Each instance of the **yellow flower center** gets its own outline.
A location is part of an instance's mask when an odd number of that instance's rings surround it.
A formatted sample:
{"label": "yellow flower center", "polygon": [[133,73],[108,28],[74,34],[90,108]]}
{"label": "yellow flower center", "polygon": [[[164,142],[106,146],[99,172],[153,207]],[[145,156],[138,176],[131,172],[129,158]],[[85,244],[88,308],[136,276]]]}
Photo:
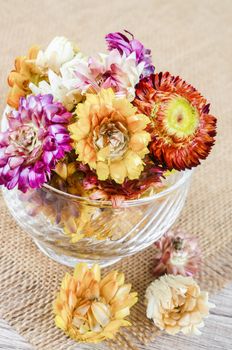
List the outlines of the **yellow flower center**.
{"label": "yellow flower center", "polygon": [[178,96],[174,96],[168,103],[165,113],[166,114],[165,123],[169,134],[174,135],[180,138],[184,138],[188,136],[193,135],[197,128],[199,121],[199,116],[198,112],[195,107],[194,107],[184,98]]}

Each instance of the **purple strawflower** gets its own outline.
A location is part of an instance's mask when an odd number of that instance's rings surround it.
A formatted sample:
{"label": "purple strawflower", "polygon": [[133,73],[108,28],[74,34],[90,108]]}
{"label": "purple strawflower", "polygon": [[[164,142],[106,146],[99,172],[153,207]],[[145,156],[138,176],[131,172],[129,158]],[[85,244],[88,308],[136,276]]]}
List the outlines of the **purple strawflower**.
{"label": "purple strawflower", "polygon": [[125,30],[125,32],[129,34],[129,36],[130,34],[132,39],[130,39],[125,35],[124,34],[119,32],[111,33],[107,34],[105,38],[108,44],[108,48],[110,51],[114,49],[117,49],[121,54],[122,56],[123,52],[127,56],[129,56],[134,51],[136,55],[136,59],[137,63],[144,62],[144,69],[142,75],[143,77],[151,74],[154,73],[155,68],[152,64],[151,54],[151,50],[150,49],[146,49],[141,42],[134,38],[133,34]]}
{"label": "purple strawflower", "polygon": [[0,184],[12,190],[16,185],[21,191],[26,192],[28,188],[37,188],[42,186],[49,179],[51,171],[55,166],[58,160],[64,157],[65,152],[69,152],[72,148],[69,134],[67,130],[67,125],[71,119],[72,115],[60,102],[54,102],[51,94],[45,95],[29,96],[26,98],[21,98],[18,111],[14,110],[8,116],[8,120],[9,128],[5,131],[0,133]]}

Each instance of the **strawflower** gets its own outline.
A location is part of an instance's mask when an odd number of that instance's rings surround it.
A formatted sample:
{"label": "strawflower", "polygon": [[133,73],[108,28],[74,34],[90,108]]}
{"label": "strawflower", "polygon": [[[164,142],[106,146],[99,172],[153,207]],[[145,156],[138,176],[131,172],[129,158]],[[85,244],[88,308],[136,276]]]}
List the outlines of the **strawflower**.
{"label": "strawflower", "polygon": [[162,179],[164,176],[164,169],[156,165],[147,157],[144,158],[144,169],[141,173],[138,179],[131,180],[126,178],[122,184],[115,183],[115,181],[111,180],[100,181],[94,178],[94,175],[87,177],[83,180],[83,184],[84,188],[88,188],[93,189],[88,196],[92,199],[99,199],[110,200],[114,207],[118,207],[126,200],[138,199],[142,197],[149,196],[162,190],[165,187],[162,183]]}
{"label": "strawflower", "polygon": [[18,111],[11,111],[8,117],[9,126],[7,130],[0,133],[0,184],[6,186],[9,190],[17,186],[20,190],[24,192],[29,188],[37,188],[47,181],[50,176],[51,172],[58,160],[64,157],[65,153],[71,151],[70,137],[67,130],[67,126],[72,116],[59,102],[53,102],[53,95],[42,95],[34,96],[32,95],[26,98],[21,98]]}
{"label": "strawflower", "polygon": [[39,51],[39,47],[34,46],[30,48],[27,56],[22,56],[16,57],[15,62],[15,68],[10,73],[8,77],[8,84],[10,88],[7,98],[7,103],[9,106],[17,109],[19,105],[20,98],[25,96],[31,93],[31,91],[29,87],[29,83],[32,82],[36,84],[40,81],[41,73],[38,69],[34,63]]}
{"label": "strawflower", "polygon": [[132,37],[128,38],[125,34],[118,32],[110,33],[105,36],[108,46],[109,51],[116,49],[120,52],[121,55],[126,54],[124,55],[128,56],[132,53],[135,52],[136,56],[136,61],[139,65],[139,63],[144,63],[144,67],[142,72],[142,76],[146,76],[151,74],[154,73],[155,68],[152,63],[151,53],[151,49],[146,49],[142,43],[138,40],[134,38],[133,34],[127,31],[124,32],[128,34]]}
{"label": "strawflower", "polygon": [[31,89],[32,93],[36,95],[39,94],[52,94],[54,98],[55,101],[57,101],[61,102],[68,111],[72,110],[76,104],[82,100],[82,98],[81,94],[78,89],[72,88],[68,88],[65,84],[63,77],[57,74],[51,70],[49,68],[48,73],[47,80],[43,80],[38,83],[37,85],[32,83],[29,84],[29,88]]}
{"label": "strawflower", "polygon": [[125,279],[124,274],[117,271],[112,271],[102,278],[99,265],[94,265],[90,269],[86,263],[79,263],[75,268],[73,276],[67,273],[62,281],[61,288],[54,303],[55,322],[57,327],[63,330],[65,334],[72,338],[78,342],[87,342],[96,343],[108,339],[113,339],[120,328],[130,326],[130,323],[125,319],[130,313],[130,309],[137,301],[137,293],[131,293],[131,284],[125,284]]}
{"label": "strawflower", "polygon": [[152,134],[152,141],[150,146],[150,150],[158,161],[167,166],[170,170],[175,169],[180,170],[189,169],[200,164],[200,160],[207,157],[215,141],[216,129],[216,118],[209,114],[209,105],[204,97],[193,87],[178,77],[174,77],[169,72],[151,75],[141,80],[136,89],[136,98],[134,103],[138,108],[140,112],[145,114],[151,118],[151,123],[149,130]]}
{"label": "strawflower", "polygon": [[34,94],[47,94],[49,93],[53,95],[55,101],[60,101],[70,112],[83,98],[83,91],[78,87],[79,79],[77,81],[76,72],[75,74],[76,69],[87,72],[88,70],[87,58],[83,56],[82,52],[78,52],[72,59],[62,64],[59,68],[59,73],[55,73],[52,69],[47,69],[47,77],[36,85],[30,82],[29,87]]}
{"label": "strawflower", "polygon": [[186,334],[193,334],[197,335],[201,334],[200,330],[204,325],[203,319],[209,316],[209,309],[215,306],[208,302],[208,293],[200,290],[200,288],[196,282],[190,277],[168,275],[164,275],[150,284],[146,291],[145,298],[147,306],[147,317],[153,320],[155,324],[159,329],[163,330],[172,335],[176,334],[179,332]]}
{"label": "strawflower", "polygon": [[141,114],[137,114],[137,110],[126,98],[116,98],[112,89],[104,89],[98,94],[87,94],[86,101],[78,105],[76,111],[77,121],[69,126],[74,147],[78,156],[78,160],[85,164],[89,165],[91,169],[95,169],[99,180],[113,179],[117,183],[122,184],[127,176],[131,180],[139,178],[144,166],[143,159],[148,152],[147,146],[150,140],[150,134],[144,130],[149,122],[149,118]]}
{"label": "strawflower", "polygon": [[198,271],[201,260],[200,251],[196,237],[192,237],[180,230],[171,231],[170,230],[162,237],[155,244],[155,251],[153,272],[155,276],[160,276],[164,274],[173,274],[175,275],[180,274],[184,276],[194,276]]}
{"label": "strawflower", "polygon": [[56,37],[52,40],[48,46],[45,51],[40,50],[36,58],[35,63],[45,74],[50,68],[53,72],[59,73],[59,70],[62,65],[63,64],[71,60],[79,50],[77,46],[66,38],[61,36],[62,37]]}
{"label": "strawflower", "polygon": [[144,62],[137,64],[135,51],[128,56],[124,54],[122,56],[118,50],[113,50],[106,54],[100,54],[96,57],[90,57],[87,62],[83,60],[74,61],[73,70],[75,73],[75,77],[70,80],[66,80],[66,84],[71,85],[74,89],[74,87],[84,94],[87,92],[98,93],[103,89],[112,88],[117,95],[121,97],[126,97],[129,101],[133,101],[135,94],[135,85],[138,83],[144,67]]}

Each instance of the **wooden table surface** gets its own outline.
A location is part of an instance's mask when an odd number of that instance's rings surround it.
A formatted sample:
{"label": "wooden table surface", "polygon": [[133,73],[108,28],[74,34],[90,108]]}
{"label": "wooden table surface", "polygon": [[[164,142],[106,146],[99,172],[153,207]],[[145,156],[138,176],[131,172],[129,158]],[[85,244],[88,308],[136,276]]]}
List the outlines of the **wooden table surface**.
{"label": "wooden table surface", "polygon": [[[139,349],[154,350],[199,350],[203,349],[218,350],[232,350],[232,283],[219,293],[210,299],[216,304],[216,308],[212,309],[210,317],[205,322],[205,326],[202,330],[202,335],[192,337],[180,335],[174,336],[163,335],[159,337],[151,344],[143,347],[139,346]],[[0,320],[0,349],[9,350],[15,349],[20,350],[33,350],[33,347],[13,330],[4,320]],[[88,346],[78,344],[76,347],[68,350],[81,350],[88,349]],[[100,347],[94,347],[94,349],[100,349]]]}

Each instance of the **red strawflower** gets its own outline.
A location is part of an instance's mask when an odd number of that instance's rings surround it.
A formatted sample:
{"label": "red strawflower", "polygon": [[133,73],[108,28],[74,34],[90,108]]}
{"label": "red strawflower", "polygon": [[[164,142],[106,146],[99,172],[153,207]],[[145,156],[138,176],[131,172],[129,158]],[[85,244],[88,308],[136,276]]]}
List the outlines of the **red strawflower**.
{"label": "red strawflower", "polygon": [[184,81],[179,77],[175,77],[167,72],[166,73],[152,74],[148,77],[142,79],[136,88],[136,96],[134,103],[138,108],[140,112],[148,115],[151,119],[151,123],[148,128],[152,135],[152,141],[150,145],[150,150],[158,161],[165,165],[169,170],[174,169],[180,170],[189,169],[200,164],[200,160],[207,157],[215,141],[216,129],[216,118],[209,114],[209,105],[204,97],[192,86]]}

